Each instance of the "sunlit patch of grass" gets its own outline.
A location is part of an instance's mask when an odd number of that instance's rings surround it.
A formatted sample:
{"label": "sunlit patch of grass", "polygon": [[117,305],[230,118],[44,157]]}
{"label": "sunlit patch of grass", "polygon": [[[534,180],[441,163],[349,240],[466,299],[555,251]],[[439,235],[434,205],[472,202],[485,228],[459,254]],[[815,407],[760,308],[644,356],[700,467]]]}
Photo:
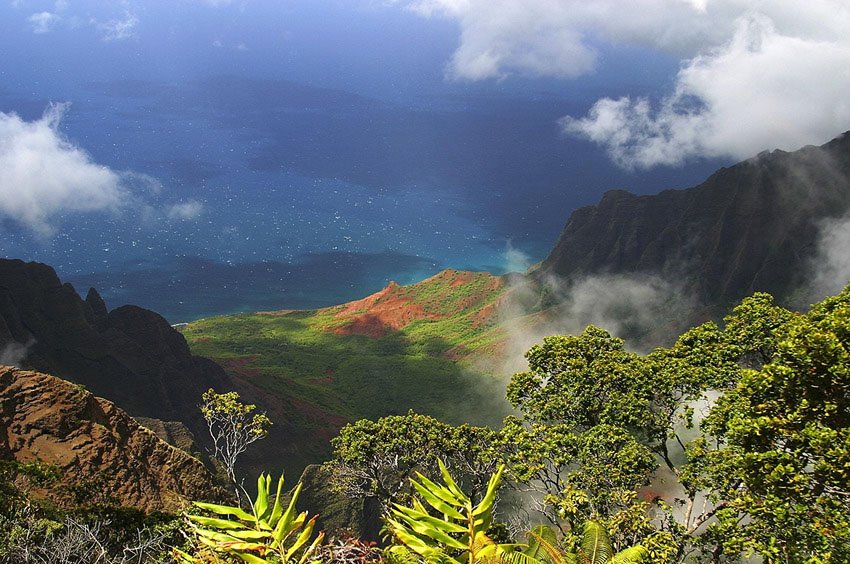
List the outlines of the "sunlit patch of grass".
{"label": "sunlit patch of grass", "polygon": [[[391,331],[380,337],[341,334],[335,330],[350,322],[351,317],[368,311],[349,312],[343,319],[341,306],[312,311],[243,314],[209,318],[191,323],[182,330],[194,353],[221,361],[228,370],[235,371],[277,398],[302,400],[349,421],[405,413],[410,409],[454,423],[496,424],[502,414],[480,409],[482,401],[492,406],[492,388],[484,382],[490,375],[474,374],[458,360],[480,348],[496,345],[500,337],[496,322],[481,313],[504,293],[504,286],[499,279],[488,274],[447,271],[428,280],[395,290],[427,312],[431,318],[416,320],[398,331]],[[306,431],[316,421],[294,414],[289,423]]]}

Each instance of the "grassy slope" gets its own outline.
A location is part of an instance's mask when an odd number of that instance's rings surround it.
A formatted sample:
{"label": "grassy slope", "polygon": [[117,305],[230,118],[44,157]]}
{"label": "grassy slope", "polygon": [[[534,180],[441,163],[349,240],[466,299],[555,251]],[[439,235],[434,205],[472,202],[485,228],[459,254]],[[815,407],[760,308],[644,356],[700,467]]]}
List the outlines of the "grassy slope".
{"label": "grassy slope", "polygon": [[216,317],[194,322],[183,330],[194,353],[218,360],[232,375],[252,383],[283,404],[289,440],[297,442],[287,465],[290,471],[329,456],[327,441],[344,422],[364,418],[376,418],[413,409],[455,423],[497,424],[506,408],[499,403],[504,384],[480,374],[474,374],[461,362],[476,351],[495,346],[501,335],[495,319],[496,301],[505,293],[504,279],[485,273],[448,271],[411,286],[391,285],[378,294],[357,302],[315,311],[271,312]]}

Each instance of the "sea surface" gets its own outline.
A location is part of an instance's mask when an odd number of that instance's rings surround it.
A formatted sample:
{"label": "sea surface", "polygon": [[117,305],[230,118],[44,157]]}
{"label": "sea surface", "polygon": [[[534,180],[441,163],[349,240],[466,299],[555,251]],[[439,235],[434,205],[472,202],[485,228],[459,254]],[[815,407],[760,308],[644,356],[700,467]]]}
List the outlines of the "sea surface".
{"label": "sea surface", "polygon": [[[266,37],[272,28],[251,28],[258,41],[225,52],[212,32],[197,40],[213,23],[196,7],[192,26],[176,31],[164,2],[161,14],[146,14],[135,37],[121,43],[83,37],[77,28],[36,36],[11,20],[11,6],[0,7],[0,50],[6,53],[0,75],[0,111],[37,121],[51,102],[69,103],[58,129],[68,143],[88,153],[91,160],[121,173],[134,197],[121,209],[110,213],[60,214],[51,218],[54,233],[38,236],[12,218],[0,216],[0,251],[4,256],[46,262],[82,293],[95,286],[112,308],[129,302],[156,310],[173,323],[241,311],[312,308],[355,299],[377,291],[389,281],[412,283],[448,267],[506,273],[544,259],[574,208],[596,202],[604,191],[615,188],[644,193],[694,185],[722,163],[705,161],[647,172],[618,170],[596,146],[561,134],[558,118],[584,114],[597,97],[610,93],[605,84],[591,79],[582,83],[536,79],[508,79],[478,84],[450,82],[441,71],[454,46],[454,30],[447,24],[421,28],[419,18],[403,12],[363,16],[359,27],[343,27],[343,12],[305,15],[292,28],[309,30],[324,17],[342,47],[332,49],[308,33],[294,34],[283,51]],[[650,93],[660,90],[676,62],[672,59],[643,67],[621,63],[629,92]],[[371,43],[380,28],[388,40],[414,42],[418,50],[395,52]],[[347,43],[367,46],[357,55],[344,51]]]}

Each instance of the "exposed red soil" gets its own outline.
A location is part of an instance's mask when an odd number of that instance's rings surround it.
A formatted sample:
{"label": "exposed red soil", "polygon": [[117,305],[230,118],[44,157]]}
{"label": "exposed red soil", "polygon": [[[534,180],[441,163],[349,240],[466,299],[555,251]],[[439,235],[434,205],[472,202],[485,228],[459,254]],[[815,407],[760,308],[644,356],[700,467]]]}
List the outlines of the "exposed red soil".
{"label": "exposed red soil", "polygon": [[441,278],[439,277],[445,277],[454,276],[454,280],[450,281],[450,287],[455,288],[471,282],[475,280],[477,273],[462,271],[454,271],[450,270],[439,273],[430,280]]}
{"label": "exposed red soil", "polygon": [[458,345],[446,351],[443,356],[453,361],[457,361],[462,359],[467,356],[468,352],[464,345]]}
{"label": "exposed red soil", "polygon": [[479,328],[490,324],[496,320],[501,302],[501,300],[496,300],[482,308],[471,317],[471,324],[473,328]]}
{"label": "exposed red soil", "polygon": [[336,314],[337,318],[351,320],[347,323],[335,328],[331,332],[340,335],[363,335],[376,338],[381,337],[392,331],[399,331],[414,321],[420,319],[439,319],[438,315],[425,312],[421,304],[417,303],[407,296],[399,285],[393,281],[386,288],[368,297],[344,305]]}
{"label": "exposed red soil", "polygon": [[321,428],[317,428],[311,431],[309,435],[311,441],[320,444],[326,444],[328,443],[339,434],[340,427],[325,427]]}
{"label": "exposed red soil", "polygon": [[637,493],[640,501],[651,503],[659,499],[664,499],[663,492],[650,486],[648,486],[639,489]]}
{"label": "exposed red soil", "polygon": [[240,357],[235,357],[221,360],[220,362],[225,363],[234,368],[241,368],[246,366],[256,361],[258,355],[248,355]]}
{"label": "exposed red soil", "polygon": [[305,381],[310,385],[320,385],[320,386],[333,384],[335,380],[333,377],[327,376],[329,377],[317,378],[312,378]]}
{"label": "exposed red soil", "polygon": [[[386,288],[368,297],[339,306],[335,312],[336,318],[345,322],[330,330],[337,335],[363,335],[375,338],[403,329],[414,321],[422,319],[439,320],[447,315],[426,311],[425,306],[412,298],[409,291],[392,281]],[[472,272],[446,270],[416,285],[426,285],[447,281],[450,288],[457,288],[474,282],[482,275]],[[500,277],[493,277],[481,291],[463,298],[457,305],[457,313],[473,307],[482,300],[482,295],[502,287],[504,283]],[[488,306],[476,315],[476,321],[479,325],[488,322],[495,313],[495,308]]]}
{"label": "exposed red soil", "polygon": [[289,398],[289,401],[295,409],[310,418],[319,421],[327,422],[331,424],[341,426],[348,422],[346,418],[326,410],[309,401],[297,398]]}

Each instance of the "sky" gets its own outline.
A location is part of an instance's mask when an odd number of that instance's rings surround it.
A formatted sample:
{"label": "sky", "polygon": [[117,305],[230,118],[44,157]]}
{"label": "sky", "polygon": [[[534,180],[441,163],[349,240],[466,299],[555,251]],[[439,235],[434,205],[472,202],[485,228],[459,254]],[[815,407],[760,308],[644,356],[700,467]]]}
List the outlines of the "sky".
{"label": "sky", "polygon": [[574,208],[595,203],[609,188],[649,193],[695,185],[716,169],[765,151],[821,144],[850,128],[850,4],[844,0],[638,0],[626,3],[610,0],[172,0],[0,0],[0,226],[3,256],[46,262],[84,293],[90,284],[99,288],[111,307],[130,302],[153,308],[175,323],[217,313],[329,305],[375,292],[390,279],[410,283],[448,266],[501,272],[514,267],[517,252],[533,263],[544,258]]}

